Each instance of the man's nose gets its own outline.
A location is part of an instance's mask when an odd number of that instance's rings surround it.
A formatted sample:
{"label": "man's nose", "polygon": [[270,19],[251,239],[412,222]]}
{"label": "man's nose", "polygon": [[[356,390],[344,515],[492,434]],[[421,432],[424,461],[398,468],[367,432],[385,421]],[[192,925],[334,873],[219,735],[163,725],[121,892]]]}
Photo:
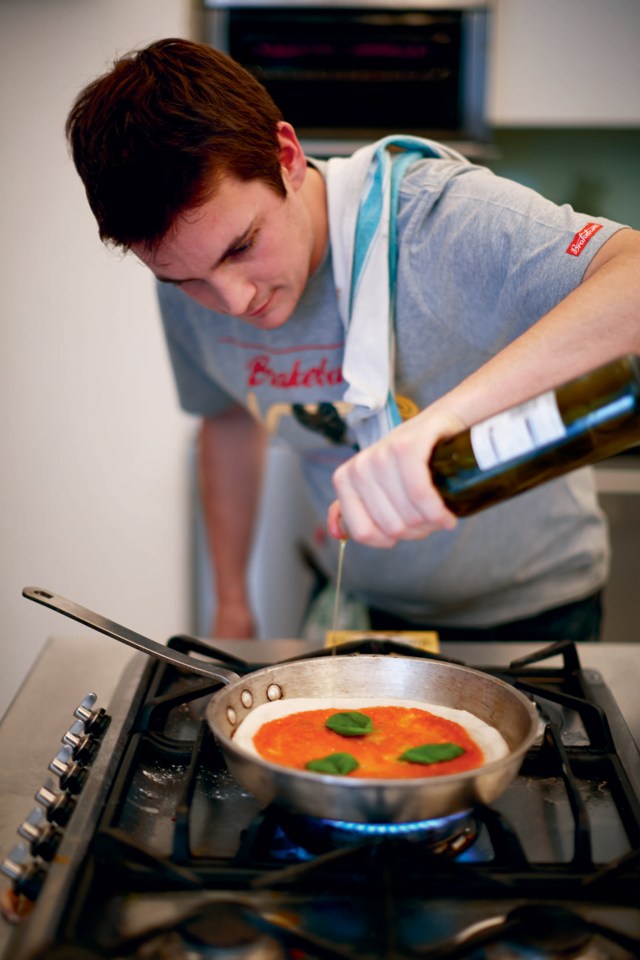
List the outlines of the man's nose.
{"label": "man's nose", "polygon": [[227,272],[222,271],[210,280],[210,286],[219,304],[218,309],[232,316],[241,316],[247,313],[255,295],[255,285],[239,272],[231,271]]}

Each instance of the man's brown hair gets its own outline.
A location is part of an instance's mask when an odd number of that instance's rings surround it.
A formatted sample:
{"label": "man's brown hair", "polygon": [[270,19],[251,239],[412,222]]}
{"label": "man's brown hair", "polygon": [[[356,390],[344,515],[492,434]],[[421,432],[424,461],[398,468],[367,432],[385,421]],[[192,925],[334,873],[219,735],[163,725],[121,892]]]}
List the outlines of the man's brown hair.
{"label": "man's brown hair", "polygon": [[103,241],[127,249],[136,242],[152,247],[166,235],[180,213],[204,203],[213,193],[222,176],[231,174],[244,181],[262,180],[281,196],[286,195],[278,155],[277,125],[283,116],[262,85],[245,69],[208,45],[180,39],[164,39],[116,60],[111,71],[95,80],[80,93],[67,119],[66,131],[75,165],[83,183]]}

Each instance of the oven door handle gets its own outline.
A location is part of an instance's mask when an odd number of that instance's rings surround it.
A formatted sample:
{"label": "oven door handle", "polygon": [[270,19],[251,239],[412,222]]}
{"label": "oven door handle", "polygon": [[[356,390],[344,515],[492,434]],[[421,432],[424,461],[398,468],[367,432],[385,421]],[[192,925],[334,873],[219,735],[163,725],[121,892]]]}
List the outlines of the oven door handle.
{"label": "oven door handle", "polygon": [[198,675],[218,680],[226,684],[238,679],[239,675],[230,670],[173,649],[144,636],[49,590],[36,587],[25,587],[21,594],[26,598],[49,608],[152,657],[166,661],[177,667]]}

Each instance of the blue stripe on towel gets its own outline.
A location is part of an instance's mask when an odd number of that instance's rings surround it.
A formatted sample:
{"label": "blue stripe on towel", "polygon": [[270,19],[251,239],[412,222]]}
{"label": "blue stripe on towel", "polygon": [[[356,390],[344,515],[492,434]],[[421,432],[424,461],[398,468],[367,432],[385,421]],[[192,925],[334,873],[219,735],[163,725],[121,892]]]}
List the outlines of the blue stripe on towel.
{"label": "blue stripe on towel", "polygon": [[[398,194],[407,166],[426,156],[438,157],[442,155],[437,149],[433,149],[421,139],[412,137],[390,136],[380,141],[372,160],[363,198],[360,203],[355,234],[350,296],[350,314],[362,278],[364,274],[370,249],[381,224],[385,186],[388,180],[390,195],[388,250],[389,278],[389,347],[390,355],[394,348],[395,324],[395,293],[397,273],[398,244],[397,231],[397,214]],[[391,385],[385,409],[377,414],[390,429],[400,424],[401,420]],[[400,150],[396,153],[389,153],[387,148],[392,145]]]}

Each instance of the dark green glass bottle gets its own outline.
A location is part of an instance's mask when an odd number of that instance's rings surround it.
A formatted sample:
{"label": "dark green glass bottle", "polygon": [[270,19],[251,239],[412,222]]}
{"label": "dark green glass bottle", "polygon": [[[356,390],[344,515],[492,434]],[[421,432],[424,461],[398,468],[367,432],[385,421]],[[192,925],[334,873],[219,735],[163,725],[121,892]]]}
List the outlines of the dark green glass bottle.
{"label": "dark green glass bottle", "polygon": [[459,517],[477,512],[578,468],[612,456],[640,443],[640,357],[628,355],[592,371],[439,443],[435,448],[430,463],[433,480],[449,509]]}

